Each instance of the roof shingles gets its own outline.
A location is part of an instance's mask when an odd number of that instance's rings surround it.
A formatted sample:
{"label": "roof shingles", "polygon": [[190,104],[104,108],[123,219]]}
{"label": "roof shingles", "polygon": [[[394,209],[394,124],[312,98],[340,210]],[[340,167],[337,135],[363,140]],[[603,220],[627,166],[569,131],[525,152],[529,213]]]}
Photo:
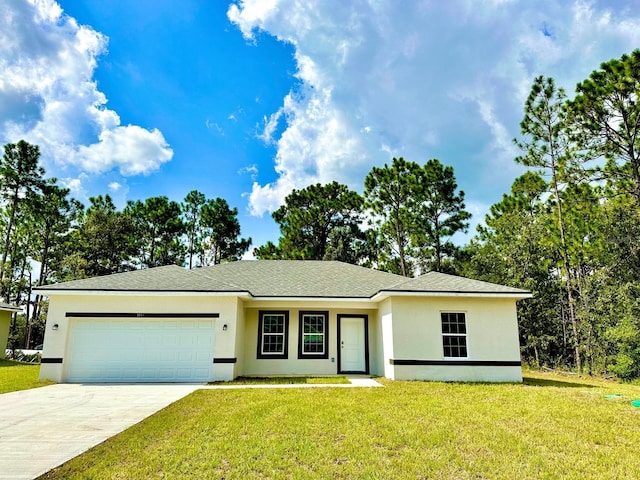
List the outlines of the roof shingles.
{"label": "roof shingles", "polygon": [[370,298],[380,292],[425,292],[529,295],[527,291],[490,283],[434,272],[410,279],[393,274],[335,261],[308,261],[263,260],[259,261],[239,261],[191,270],[175,266],[168,266],[72,281],[38,288],[51,294],[67,291],[118,291],[161,292],[227,292],[231,293],[248,292],[254,297],[335,298]]}

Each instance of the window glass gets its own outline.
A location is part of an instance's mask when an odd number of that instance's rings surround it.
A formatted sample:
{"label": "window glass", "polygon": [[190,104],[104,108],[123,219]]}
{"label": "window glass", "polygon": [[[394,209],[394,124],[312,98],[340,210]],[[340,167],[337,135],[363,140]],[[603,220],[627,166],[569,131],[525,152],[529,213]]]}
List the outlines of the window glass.
{"label": "window glass", "polygon": [[299,337],[300,346],[299,347],[299,357],[327,358],[327,353],[328,343],[327,332],[328,312],[300,312]]}
{"label": "window glass", "polygon": [[288,322],[288,314],[285,312],[260,312],[259,345],[258,358],[286,358],[287,341],[286,341]]}
{"label": "window glass", "polygon": [[459,312],[441,312],[441,318],[443,341],[443,351],[444,357],[464,358],[468,356],[466,337],[466,322],[465,313]]}

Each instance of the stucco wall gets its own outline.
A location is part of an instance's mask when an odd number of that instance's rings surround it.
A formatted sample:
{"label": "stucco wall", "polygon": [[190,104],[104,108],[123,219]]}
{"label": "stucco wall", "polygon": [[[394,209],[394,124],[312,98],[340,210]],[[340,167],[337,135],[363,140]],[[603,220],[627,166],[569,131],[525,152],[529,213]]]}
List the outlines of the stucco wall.
{"label": "stucco wall", "polygon": [[[466,313],[468,357],[464,360],[476,362],[516,362],[520,360],[515,300],[500,298],[444,297],[391,297],[378,303],[343,301],[243,300],[234,296],[196,295],[146,295],[131,294],[127,295],[51,295],[45,334],[43,358],[67,358],[70,322],[77,321],[66,317],[66,312],[151,313],[219,313],[214,325],[214,358],[225,360],[214,364],[212,380],[228,380],[241,375],[332,375],[338,372],[337,318],[339,314],[368,315],[369,366],[371,374],[396,379],[466,380],[477,381],[521,381],[521,370],[518,366],[454,365],[400,365],[391,363],[395,360],[456,362],[443,356],[440,311],[462,312]],[[257,359],[258,315],[259,310],[289,310],[288,359]],[[300,310],[329,311],[328,359],[298,359],[298,315]],[[65,364],[42,363],[41,378],[62,381],[66,379]],[[56,330],[51,329],[54,324],[60,327]]]}
{"label": "stucco wall", "polygon": [[451,382],[522,382],[522,371],[520,366],[417,366],[394,365],[394,380],[421,380]]}
{"label": "stucco wall", "polygon": [[[45,331],[43,359],[62,358],[64,363],[42,363],[40,371],[40,378],[63,382],[67,378],[64,358],[68,356],[68,342],[71,322],[78,320],[66,318],[66,312],[143,313],[219,313],[219,318],[215,321],[214,344],[214,358],[236,358],[236,344],[233,340],[235,332],[238,303],[236,297],[200,296],[185,296],[179,297],[162,295],[51,295]],[[214,364],[212,380],[228,380],[234,377],[234,364],[230,363]],[[53,324],[58,324],[58,330],[53,330]],[[223,332],[222,327],[226,322],[227,330]]]}
{"label": "stucco wall", "polygon": [[[376,312],[370,309],[356,308],[350,308],[329,303],[278,302],[245,304],[244,365],[244,375],[251,376],[286,375],[334,375],[338,373],[337,315],[341,314],[368,315],[369,327],[369,347],[370,361],[377,350],[376,344],[379,334],[374,324]],[[257,359],[259,310],[289,310],[288,359]],[[327,359],[298,359],[298,333],[299,311],[329,311],[329,350]]]}
{"label": "stucco wall", "polygon": [[[393,329],[393,360],[439,361],[450,360],[452,364],[458,359],[445,359],[443,352],[441,322],[440,312],[464,312],[466,317],[468,358],[462,360],[477,362],[487,361],[510,362],[520,361],[520,354],[517,322],[516,303],[513,299],[495,298],[460,297],[395,297],[391,300]],[[385,365],[390,378],[403,379],[463,380],[476,381],[521,381],[521,368],[516,366],[505,366],[393,365],[391,369]]]}
{"label": "stucco wall", "polygon": [[233,378],[243,375],[244,369],[244,354],[245,346],[243,343],[245,335],[246,326],[245,315],[245,310],[244,302],[238,298],[236,308],[236,316],[237,318],[235,328],[236,328],[235,337],[235,354],[236,362],[233,371]]}
{"label": "stucco wall", "polygon": [[379,374],[389,378],[393,378],[393,369],[389,362],[389,360],[393,358],[393,340],[394,336],[393,327],[393,320],[391,299],[386,299],[379,305],[379,309],[377,313],[381,336],[380,340],[381,348],[380,352],[381,356],[377,360]]}

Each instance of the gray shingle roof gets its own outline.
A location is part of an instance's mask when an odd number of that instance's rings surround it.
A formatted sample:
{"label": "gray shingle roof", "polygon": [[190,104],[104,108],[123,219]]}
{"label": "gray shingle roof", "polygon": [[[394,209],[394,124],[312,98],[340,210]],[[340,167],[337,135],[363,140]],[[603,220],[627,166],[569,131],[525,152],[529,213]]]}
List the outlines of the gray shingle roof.
{"label": "gray shingle roof", "polygon": [[200,269],[196,272],[208,278],[217,278],[240,285],[254,296],[261,297],[332,297],[369,298],[386,286],[396,283],[404,277],[350,264],[334,261],[260,260],[262,261],[249,261],[233,262]]}
{"label": "gray shingle roof", "polygon": [[308,261],[263,260],[259,261],[240,261],[191,270],[175,266],[160,267],[74,281],[45,286],[35,289],[53,293],[71,291],[210,292],[248,293],[255,297],[298,297],[359,298],[368,299],[380,292],[430,292],[451,293],[518,294],[528,295],[528,291],[434,272],[430,272],[418,278],[408,279],[398,275],[335,261]]}
{"label": "gray shingle roof", "polygon": [[235,291],[240,291],[238,287],[219,281],[213,281],[194,274],[194,272],[175,265],[166,266],[139,270],[66,282],[40,287],[34,290],[58,290],[62,291],[71,290],[120,291]]}
{"label": "gray shingle roof", "polygon": [[391,287],[385,288],[382,290],[393,292],[409,292],[476,293],[513,294],[528,294],[528,291],[511,287],[501,285],[432,271],[415,278],[405,279],[401,282]]}

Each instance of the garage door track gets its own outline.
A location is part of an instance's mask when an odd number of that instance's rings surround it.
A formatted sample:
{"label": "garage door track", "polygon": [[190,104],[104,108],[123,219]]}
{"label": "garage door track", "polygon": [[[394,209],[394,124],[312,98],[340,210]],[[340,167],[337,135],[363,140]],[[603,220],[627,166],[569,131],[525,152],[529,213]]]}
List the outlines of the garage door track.
{"label": "garage door track", "polygon": [[103,385],[73,384],[57,384],[49,386],[0,395],[0,479],[32,479],[59,465],[127,428],[197,389],[202,385],[168,384]]}

